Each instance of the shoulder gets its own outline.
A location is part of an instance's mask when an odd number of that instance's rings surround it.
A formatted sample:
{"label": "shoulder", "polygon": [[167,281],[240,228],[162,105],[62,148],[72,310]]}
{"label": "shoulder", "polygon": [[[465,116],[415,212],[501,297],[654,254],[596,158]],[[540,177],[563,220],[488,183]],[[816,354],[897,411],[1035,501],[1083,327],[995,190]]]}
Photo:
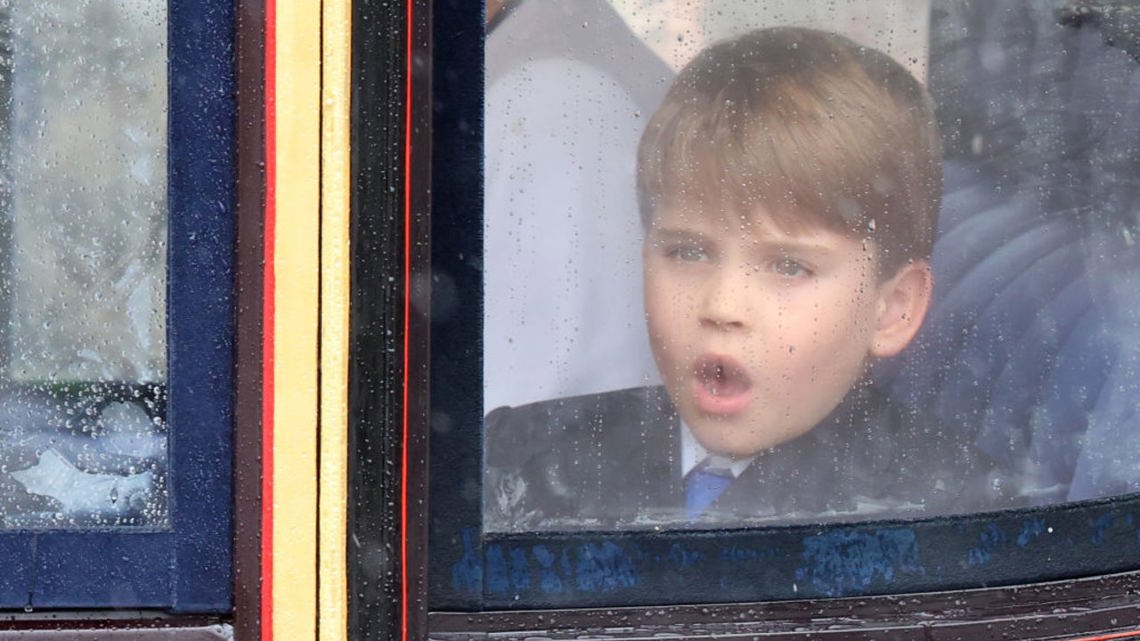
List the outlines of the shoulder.
{"label": "shoulder", "polygon": [[677,424],[672,406],[662,388],[638,388],[605,393],[556,399],[522,406],[498,408],[487,415],[485,428],[484,525],[488,531],[537,531],[592,528],[611,529],[636,520],[653,494],[665,492]]}

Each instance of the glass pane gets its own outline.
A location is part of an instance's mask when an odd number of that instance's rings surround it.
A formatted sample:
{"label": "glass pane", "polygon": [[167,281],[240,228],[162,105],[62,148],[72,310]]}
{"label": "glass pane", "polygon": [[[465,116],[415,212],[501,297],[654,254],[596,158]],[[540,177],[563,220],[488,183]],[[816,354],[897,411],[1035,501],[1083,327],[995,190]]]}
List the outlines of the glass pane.
{"label": "glass pane", "polygon": [[1065,3],[869,0],[823,3],[727,0],[593,0],[576,3],[521,1],[488,4],[485,195],[485,528],[491,531],[730,527],[958,514],[1115,496],[1140,490],[1138,350],[1140,255],[1135,252],[1140,141],[1138,47],[1121,11],[1105,8],[1067,9]]}
{"label": "glass pane", "polygon": [[103,0],[53,1],[10,0],[0,3],[3,30],[3,177],[4,304],[3,379],[0,396],[6,434],[0,445],[0,478],[5,488],[0,504],[4,528],[164,525],[167,520],[165,489],[167,434],[164,422],[166,243],[166,4],[160,0]]}

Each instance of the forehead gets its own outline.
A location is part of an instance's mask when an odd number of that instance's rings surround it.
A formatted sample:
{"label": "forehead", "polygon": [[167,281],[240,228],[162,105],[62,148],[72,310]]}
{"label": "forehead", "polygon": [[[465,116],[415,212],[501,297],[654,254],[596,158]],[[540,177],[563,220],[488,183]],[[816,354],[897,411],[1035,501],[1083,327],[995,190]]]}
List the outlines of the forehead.
{"label": "forehead", "polygon": [[674,198],[667,201],[655,210],[649,226],[654,230],[681,229],[698,231],[702,233],[735,234],[760,238],[785,239],[840,236],[849,237],[854,235],[840,232],[825,224],[823,218],[810,212],[789,208],[779,209],[765,203],[758,202],[748,207],[734,206],[704,198]]}

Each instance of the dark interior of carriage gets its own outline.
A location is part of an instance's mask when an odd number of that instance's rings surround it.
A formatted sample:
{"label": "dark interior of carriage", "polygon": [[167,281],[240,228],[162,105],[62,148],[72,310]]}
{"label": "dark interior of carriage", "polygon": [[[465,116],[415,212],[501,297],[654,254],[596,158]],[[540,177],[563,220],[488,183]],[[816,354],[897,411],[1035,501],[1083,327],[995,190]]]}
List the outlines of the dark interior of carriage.
{"label": "dark interior of carriage", "polygon": [[932,15],[930,84],[944,133],[945,197],[933,265],[936,281],[935,303],[915,349],[886,376],[893,395],[925,408],[947,425],[973,433],[981,449],[1021,478],[1022,490],[1038,505],[1123,495],[1140,489],[1137,399],[1140,388],[1140,349],[1137,342],[1140,256],[1135,245],[1140,219],[1140,118],[1135,107],[1140,94],[1135,11],[1120,3],[934,2]]}

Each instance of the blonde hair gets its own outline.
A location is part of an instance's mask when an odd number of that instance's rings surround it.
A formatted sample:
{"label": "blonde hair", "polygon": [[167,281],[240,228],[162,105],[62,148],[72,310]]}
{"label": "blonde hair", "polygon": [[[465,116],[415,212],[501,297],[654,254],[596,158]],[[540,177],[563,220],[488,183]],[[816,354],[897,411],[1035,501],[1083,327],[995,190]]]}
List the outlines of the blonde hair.
{"label": "blonde hair", "polygon": [[655,210],[663,204],[729,207],[744,214],[761,205],[782,226],[821,225],[873,240],[879,251],[880,271],[889,276],[905,263],[930,256],[941,201],[942,177],[940,143],[931,99],[920,83],[890,56],[833,33],[809,29],[782,27],[754,31],[707,48],[681,71],[642,136],[638,152],[638,190],[643,224],[650,224]]}

